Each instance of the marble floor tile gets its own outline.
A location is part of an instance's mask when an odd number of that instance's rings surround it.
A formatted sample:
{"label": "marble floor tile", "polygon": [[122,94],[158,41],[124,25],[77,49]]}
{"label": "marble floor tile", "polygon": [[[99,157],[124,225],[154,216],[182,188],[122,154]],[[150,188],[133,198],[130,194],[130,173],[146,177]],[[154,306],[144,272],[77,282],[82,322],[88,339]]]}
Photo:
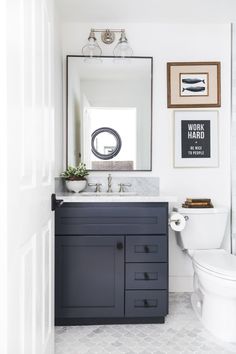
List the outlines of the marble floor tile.
{"label": "marble floor tile", "polygon": [[195,315],[192,309],[189,293],[171,293],[169,296],[170,303],[169,308],[169,314],[166,318],[165,324],[115,325],[79,326],[56,327],[55,334],[55,354],[194,354],[223,354],[236,353],[236,345],[224,343],[218,340],[209,333],[202,325]]}

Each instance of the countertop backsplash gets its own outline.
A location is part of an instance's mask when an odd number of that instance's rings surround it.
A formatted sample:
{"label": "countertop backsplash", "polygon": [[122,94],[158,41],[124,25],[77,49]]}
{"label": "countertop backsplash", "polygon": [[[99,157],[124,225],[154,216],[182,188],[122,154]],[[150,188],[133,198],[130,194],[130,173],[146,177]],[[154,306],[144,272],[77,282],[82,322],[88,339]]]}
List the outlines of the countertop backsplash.
{"label": "countertop backsplash", "polygon": [[[126,177],[112,176],[112,192],[119,192],[119,183],[128,184],[132,185],[129,187],[125,187],[125,192],[134,192],[141,195],[159,195],[159,177]],[[101,192],[106,192],[108,187],[108,183],[107,176],[87,176],[88,184],[101,183]],[[55,177],[55,192],[58,193],[68,192],[66,188],[64,179],[60,177]],[[96,187],[87,185],[85,192],[93,192]]]}

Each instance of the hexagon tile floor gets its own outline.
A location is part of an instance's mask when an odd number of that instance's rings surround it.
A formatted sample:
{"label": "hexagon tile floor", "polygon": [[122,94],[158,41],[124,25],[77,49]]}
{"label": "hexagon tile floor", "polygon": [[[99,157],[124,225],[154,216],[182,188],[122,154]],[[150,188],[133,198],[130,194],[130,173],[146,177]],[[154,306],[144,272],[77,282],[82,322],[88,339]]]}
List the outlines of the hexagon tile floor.
{"label": "hexagon tile floor", "polygon": [[55,354],[155,354],[163,354],[167,353],[174,354],[191,354],[195,353],[200,354],[205,354],[236,353],[236,345],[223,343],[219,341],[204,329],[192,310],[189,293],[170,293],[170,303],[169,314],[166,318],[165,324],[127,325],[108,325],[86,326],[56,327],[55,343]]}

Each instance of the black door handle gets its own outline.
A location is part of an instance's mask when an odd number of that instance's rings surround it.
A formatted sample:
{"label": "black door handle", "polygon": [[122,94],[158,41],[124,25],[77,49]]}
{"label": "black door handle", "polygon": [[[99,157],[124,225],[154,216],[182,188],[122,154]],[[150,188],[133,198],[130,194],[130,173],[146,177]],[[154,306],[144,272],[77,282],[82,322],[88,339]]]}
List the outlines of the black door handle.
{"label": "black door handle", "polygon": [[56,195],[54,192],[51,196],[51,210],[54,211],[56,211],[54,210],[58,207],[62,207],[61,206],[63,203],[64,202],[63,199],[56,199]]}
{"label": "black door handle", "polygon": [[117,245],[116,246],[118,250],[122,250],[123,248],[123,243],[121,242],[117,242]]}

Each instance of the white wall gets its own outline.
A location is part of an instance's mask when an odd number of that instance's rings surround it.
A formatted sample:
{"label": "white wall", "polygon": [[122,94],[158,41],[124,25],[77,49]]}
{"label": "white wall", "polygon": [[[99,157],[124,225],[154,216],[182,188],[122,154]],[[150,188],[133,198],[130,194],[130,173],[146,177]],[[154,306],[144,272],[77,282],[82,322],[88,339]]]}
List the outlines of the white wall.
{"label": "white wall", "polygon": [[232,84],[232,234],[233,238],[232,243],[233,253],[236,254],[236,23],[234,23],[232,29],[233,29],[232,34],[233,34],[232,49]]}
{"label": "white wall", "polygon": [[[223,205],[230,206],[230,85],[230,57],[231,53],[230,32],[230,25],[224,24],[200,25],[183,24],[121,23],[110,24],[94,23],[67,23],[62,26],[62,39],[63,55],[72,54],[81,54],[81,48],[86,42],[90,28],[125,28],[135,55],[140,56],[153,56],[154,60],[153,114],[153,172],[139,173],[132,173],[136,176],[160,176],[161,194],[176,195],[180,203],[187,197],[210,197],[215,205]],[[222,105],[219,118],[219,144],[220,164],[219,168],[173,169],[173,109],[167,109],[166,90],[166,65],[167,61],[220,61],[222,67],[221,71],[222,81],[221,87],[222,97]],[[173,233],[170,231],[170,291],[184,291],[191,290],[192,284],[192,268],[190,260],[180,250],[177,246]],[[101,45],[104,55],[113,53],[111,47]],[[229,235],[225,242],[226,246],[229,247]]]}

